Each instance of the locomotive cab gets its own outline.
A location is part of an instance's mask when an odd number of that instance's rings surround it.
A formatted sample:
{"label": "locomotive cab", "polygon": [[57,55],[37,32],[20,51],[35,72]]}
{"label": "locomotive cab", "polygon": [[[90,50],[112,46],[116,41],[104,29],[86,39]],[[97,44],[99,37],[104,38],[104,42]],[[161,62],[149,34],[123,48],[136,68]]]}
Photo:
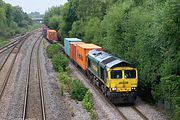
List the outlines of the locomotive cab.
{"label": "locomotive cab", "polygon": [[136,91],[138,80],[138,73],[136,68],[135,68],[129,63],[128,62],[121,59],[115,57],[105,52],[96,50],[93,50],[89,52],[87,56],[87,73],[89,78],[90,78],[94,85],[98,86],[103,92],[114,104],[125,103],[134,103],[136,99]]}
{"label": "locomotive cab", "polygon": [[137,75],[138,77],[137,73],[137,69],[136,68],[126,67],[115,67],[117,68],[110,69],[108,73],[109,73],[109,78],[108,78],[110,82],[109,84],[110,92],[125,92],[136,91],[138,78]]}

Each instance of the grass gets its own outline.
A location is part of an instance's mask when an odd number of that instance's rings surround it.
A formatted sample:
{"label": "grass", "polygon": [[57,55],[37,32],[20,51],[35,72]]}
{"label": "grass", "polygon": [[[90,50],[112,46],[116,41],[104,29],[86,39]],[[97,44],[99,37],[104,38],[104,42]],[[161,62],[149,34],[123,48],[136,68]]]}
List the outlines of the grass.
{"label": "grass", "polygon": [[87,91],[82,101],[82,105],[84,109],[86,109],[89,113],[90,116],[92,120],[97,120],[98,118],[97,114],[94,109],[92,97],[92,93],[89,92],[91,91]]}
{"label": "grass", "polygon": [[1,47],[8,43],[8,40],[3,39],[5,38],[0,38],[0,47]]}
{"label": "grass", "polygon": [[28,26],[28,31],[32,31],[39,28],[42,28],[42,24],[40,23],[33,23],[33,24]]}
{"label": "grass", "polygon": [[60,46],[55,44],[52,44],[48,46],[47,49],[46,48],[48,58],[51,58],[56,55],[61,55],[59,54],[60,52]]}

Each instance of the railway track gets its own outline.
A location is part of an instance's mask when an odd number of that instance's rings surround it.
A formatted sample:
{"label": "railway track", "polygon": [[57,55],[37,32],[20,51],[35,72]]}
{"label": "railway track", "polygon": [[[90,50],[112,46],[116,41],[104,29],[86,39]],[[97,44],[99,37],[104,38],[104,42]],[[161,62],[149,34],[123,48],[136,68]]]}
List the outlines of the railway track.
{"label": "railway track", "polygon": [[144,120],[148,120],[148,119],[137,107],[133,106],[131,108],[135,110],[133,111],[136,111]]}
{"label": "railway track", "polygon": [[131,119],[132,120],[149,120],[137,107],[133,106],[122,106],[124,107],[120,106],[116,106],[117,108],[117,110],[121,111],[124,115],[125,117],[126,115],[127,120]]}
{"label": "railway track", "polygon": [[[86,76],[81,72],[80,71],[71,61],[70,64],[73,68],[75,70],[81,75],[89,86],[91,86],[92,89],[97,93],[99,97],[101,97],[102,100],[109,105],[118,113],[120,117],[119,119],[127,120],[132,119],[131,117],[126,114],[125,114],[127,110],[127,109],[130,110],[130,109],[134,111],[134,115],[133,115],[134,117],[137,116],[139,117],[138,118],[136,118],[132,118],[134,119],[132,120],[136,119],[134,120],[140,120],[138,119],[139,118],[143,120],[149,120],[139,109],[134,106],[127,106],[123,107],[126,109],[126,111],[124,111],[123,112],[122,107],[118,106],[116,106],[109,101],[109,99],[104,96],[99,88],[95,87],[90,81],[88,77],[87,79],[87,76]],[[131,114],[133,113],[128,113]]]}
{"label": "railway track", "polygon": [[[2,65],[0,67],[0,101],[2,97],[7,83],[11,74],[12,70],[18,55],[21,48],[25,41],[29,36],[29,35],[22,37],[20,41],[19,39],[18,42],[19,43],[13,44],[13,48],[10,51],[7,56],[2,63]],[[3,51],[7,50],[8,49],[12,47],[9,47],[4,50]],[[4,46],[3,49],[5,48]]]}
{"label": "railway track", "polygon": [[28,33],[24,35],[17,38],[16,39],[16,40],[7,44],[2,47],[0,47],[0,54],[6,51],[11,48],[12,48],[18,44],[24,39],[25,39],[31,35],[31,33]]}
{"label": "railway track", "polygon": [[0,48],[0,54],[11,48],[19,43],[21,41],[18,39],[14,41],[10,43],[9,43],[6,45]]}
{"label": "railway track", "polygon": [[0,65],[0,71],[1,71],[6,62],[13,51],[17,45],[26,40],[32,33],[29,33],[21,37],[17,40],[4,46],[1,48],[0,49],[0,55],[7,51],[8,52],[4,54],[6,54]]}
{"label": "railway track", "polygon": [[42,78],[41,73],[41,69],[40,65],[41,65],[39,58],[39,50],[40,44],[42,40],[41,35],[35,42],[32,49],[30,57],[30,60],[29,64],[27,77],[26,84],[25,96],[24,101],[24,105],[23,114],[22,116],[23,120],[28,119],[41,119],[45,120],[46,118],[45,109],[44,100],[43,91]]}

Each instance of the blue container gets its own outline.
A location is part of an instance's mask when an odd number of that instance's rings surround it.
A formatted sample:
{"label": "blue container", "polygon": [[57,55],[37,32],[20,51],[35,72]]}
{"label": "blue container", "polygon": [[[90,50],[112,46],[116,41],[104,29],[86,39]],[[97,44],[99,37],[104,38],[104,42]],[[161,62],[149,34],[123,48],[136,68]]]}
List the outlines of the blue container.
{"label": "blue container", "polygon": [[48,28],[44,28],[43,33],[43,37],[46,38],[47,38],[47,32]]}
{"label": "blue container", "polygon": [[83,41],[77,38],[65,38],[64,41],[64,50],[66,55],[70,56],[70,42],[79,42]]}

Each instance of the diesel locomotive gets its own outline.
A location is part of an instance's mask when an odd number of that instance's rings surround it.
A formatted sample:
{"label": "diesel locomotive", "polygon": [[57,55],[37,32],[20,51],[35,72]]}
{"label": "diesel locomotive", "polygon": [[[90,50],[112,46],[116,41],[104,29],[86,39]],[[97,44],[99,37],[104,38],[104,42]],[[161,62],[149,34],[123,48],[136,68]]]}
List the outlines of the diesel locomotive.
{"label": "diesel locomotive", "polygon": [[134,102],[136,99],[136,91],[138,80],[137,69],[132,66],[131,64],[126,61],[115,57],[105,52],[96,50],[91,50],[87,55],[86,60],[87,58],[87,75],[94,85],[95,85],[101,88],[102,92],[114,103],[118,104],[119,103],[134,103]]}

